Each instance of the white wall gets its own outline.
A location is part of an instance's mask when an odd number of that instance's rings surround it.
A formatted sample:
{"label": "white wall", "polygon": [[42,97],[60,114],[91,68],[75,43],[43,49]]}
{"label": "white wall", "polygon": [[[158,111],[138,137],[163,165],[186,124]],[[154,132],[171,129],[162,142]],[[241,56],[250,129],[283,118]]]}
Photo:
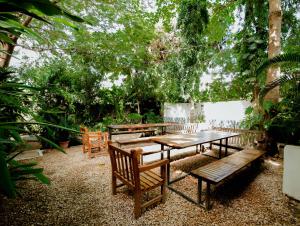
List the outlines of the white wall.
{"label": "white wall", "polygon": [[213,121],[216,123],[223,121],[236,121],[238,122],[244,119],[245,115],[245,109],[252,104],[248,101],[229,101],[225,102],[219,102],[213,103],[209,102],[203,103],[194,103],[196,104],[188,103],[179,103],[173,104],[169,103],[165,103],[164,108],[164,118],[187,118],[186,122],[194,122],[189,120],[194,118],[193,117],[197,118],[197,116],[203,114],[205,119],[205,122],[209,122]]}
{"label": "white wall", "polygon": [[212,103],[206,102],[208,103],[203,103],[203,109],[205,117],[205,121],[208,122],[212,120],[221,121],[229,121],[231,120],[236,121],[240,121],[244,119],[245,115],[245,110],[249,105],[250,107],[251,103],[247,101],[229,101],[227,102],[220,102]]}

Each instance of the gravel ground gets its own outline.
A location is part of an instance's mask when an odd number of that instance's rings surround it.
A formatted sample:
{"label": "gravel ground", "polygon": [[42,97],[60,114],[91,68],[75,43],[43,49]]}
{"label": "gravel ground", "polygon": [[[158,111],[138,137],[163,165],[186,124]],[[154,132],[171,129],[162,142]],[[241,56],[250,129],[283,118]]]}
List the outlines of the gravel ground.
{"label": "gravel ground", "polygon": [[[39,159],[40,165],[45,168],[45,174],[49,176],[52,182],[50,186],[42,185],[35,182],[26,182],[26,190],[22,190],[23,197],[11,201],[0,196],[0,225],[136,225],[300,225],[295,216],[295,211],[290,207],[288,198],[283,195],[281,190],[282,182],[282,161],[266,159],[259,169],[250,169],[244,171],[228,183],[218,187],[213,198],[214,203],[212,210],[208,211],[198,207],[167,189],[168,197],[166,203],[147,210],[137,221],[133,216],[133,197],[129,195],[125,188],[119,190],[116,196],[111,196],[111,177],[109,156],[105,153],[101,156],[90,160],[81,153],[81,146],[68,149],[66,155],[55,151],[49,152]],[[186,165],[196,165],[205,160],[202,156],[198,155],[192,159],[176,161],[172,164],[173,171],[177,173],[191,168]],[[188,177],[173,186],[194,196],[197,183],[193,177]]]}

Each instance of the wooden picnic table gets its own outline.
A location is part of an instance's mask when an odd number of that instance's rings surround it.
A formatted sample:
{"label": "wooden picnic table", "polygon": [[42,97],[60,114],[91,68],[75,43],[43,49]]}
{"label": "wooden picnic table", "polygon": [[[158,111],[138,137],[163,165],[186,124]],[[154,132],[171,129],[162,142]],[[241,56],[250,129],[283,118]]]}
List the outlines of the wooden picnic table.
{"label": "wooden picnic table", "polygon": [[[219,141],[220,145],[219,146],[219,153],[218,157],[220,160],[221,156],[222,147],[225,147],[225,157],[227,154],[228,139],[235,136],[239,136],[239,133],[226,132],[214,131],[203,131],[196,134],[186,134],[168,135],[156,137],[152,137],[152,141],[156,143],[161,144],[161,150],[164,151],[166,145],[168,148],[166,149],[167,153],[167,157],[170,162],[170,153],[170,152],[177,149],[181,149],[193,146],[196,146],[196,151],[201,150],[201,146],[206,143],[210,143],[212,142]],[[174,182],[179,180],[180,179],[173,180],[175,181],[170,181],[170,163],[167,166],[167,180],[168,184],[170,184]],[[223,141],[225,141],[225,144],[223,144]],[[197,148],[199,147],[200,149]]]}
{"label": "wooden picnic table", "polygon": [[148,129],[151,128],[161,128],[161,134],[165,134],[167,125],[168,126],[172,126],[178,124],[176,123],[169,122],[167,123],[160,123],[140,124],[133,124],[113,125],[108,125],[107,128],[108,128],[109,140],[111,140],[112,135],[127,134],[135,133],[139,133],[154,132],[154,129]]}

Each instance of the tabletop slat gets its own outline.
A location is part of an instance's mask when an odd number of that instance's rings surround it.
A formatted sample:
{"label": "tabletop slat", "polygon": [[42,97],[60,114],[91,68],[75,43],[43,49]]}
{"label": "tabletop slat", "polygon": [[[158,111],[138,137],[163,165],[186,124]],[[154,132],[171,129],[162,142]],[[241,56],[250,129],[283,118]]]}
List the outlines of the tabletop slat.
{"label": "tabletop slat", "polygon": [[167,146],[179,149],[197,145],[211,142],[236,136],[241,135],[238,133],[227,132],[213,131],[202,131],[202,132],[195,134],[179,134],[173,135],[175,134],[162,136],[155,138],[155,136],[152,140],[152,141],[160,144],[167,145]]}

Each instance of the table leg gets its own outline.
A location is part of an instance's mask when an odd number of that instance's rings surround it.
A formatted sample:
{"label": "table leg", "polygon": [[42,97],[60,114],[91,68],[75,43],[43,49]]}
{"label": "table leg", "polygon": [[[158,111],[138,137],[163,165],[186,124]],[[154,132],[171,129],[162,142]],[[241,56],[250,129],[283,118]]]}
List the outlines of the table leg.
{"label": "table leg", "polygon": [[205,208],[207,210],[209,210],[210,206],[210,183],[209,182],[205,182],[207,183],[206,193]]}
{"label": "table leg", "polygon": [[170,148],[168,148],[167,151],[167,158],[169,161],[169,163],[167,165],[167,182],[169,185],[170,181]]}
{"label": "table leg", "polygon": [[226,138],[225,143],[226,147],[225,145],[225,156],[227,156],[228,152],[228,138]]}
{"label": "table leg", "polygon": [[163,160],[164,156],[164,146],[165,145],[161,144],[161,160]]}
{"label": "table leg", "polygon": [[199,205],[200,203],[201,205],[202,199],[202,178],[198,178],[198,201],[197,199]]}
{"label": "table leg", "polygon": [[221,159],[222,145],[222,139],[220,139],[219,153],[219,159]]}
{"label": "table leg", "polygon": [[166,130],[164,129],[167,127],[161,127],[161,135],[165,135],[166,131],[165,133]]}

